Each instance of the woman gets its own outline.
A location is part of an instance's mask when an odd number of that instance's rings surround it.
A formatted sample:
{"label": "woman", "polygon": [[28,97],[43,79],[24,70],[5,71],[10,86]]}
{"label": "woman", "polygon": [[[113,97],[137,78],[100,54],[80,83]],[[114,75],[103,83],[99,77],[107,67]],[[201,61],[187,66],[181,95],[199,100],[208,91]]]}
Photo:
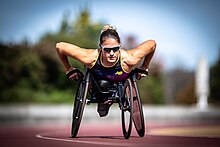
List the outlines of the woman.
{"label": "woman", "polygon": [[[56,46],[57,52],[60,59],[64,66],[64,68],[70,79],[75,80],[79,79],[80,75],[74,67],[68,62],[68,57],[71,57],[79,61],[91,70],[91,73],[96,77],[100,79],[106,79],[114,81],[122,81],[126,79],[130,71],[138,66],[142,62],[139,68],[143,70],[147,70],[150,62],[154,54],[156,47],[156,42],[152,40],[149,40],[142,43],[135,48],[130,50],[125,50],[121,48],[121,43],[120,38],[117,32],[113,27],[109,25],[105,25],[101,32],[100,39],[100,49],[85,49],[75,45],[63,42],[57,43]],[[108,112],[109,108],[111,104],[107,103],[98,103],[98,111],[100,116],[106,116]],[[136,79],[140,79],[144,74],[138,74]],[[69,73],[74,73],[70,75]]]}

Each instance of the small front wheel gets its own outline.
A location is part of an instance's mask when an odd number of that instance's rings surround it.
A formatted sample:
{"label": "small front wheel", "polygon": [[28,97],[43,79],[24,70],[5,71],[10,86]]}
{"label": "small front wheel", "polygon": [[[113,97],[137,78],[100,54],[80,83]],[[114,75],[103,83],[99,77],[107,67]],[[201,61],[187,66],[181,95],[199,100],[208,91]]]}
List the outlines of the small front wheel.
{"label": "small front wheel", "polygon": [[133,98],[132,85],[130,79],[127,79],[124,85],[124,96],[122,98],[122,104],[121,108],[122,116],[122,127],[124,138],[127,139],[129,138],[131,133],[132,127],[132,118],[133,112],[132,114],[133,110]]}

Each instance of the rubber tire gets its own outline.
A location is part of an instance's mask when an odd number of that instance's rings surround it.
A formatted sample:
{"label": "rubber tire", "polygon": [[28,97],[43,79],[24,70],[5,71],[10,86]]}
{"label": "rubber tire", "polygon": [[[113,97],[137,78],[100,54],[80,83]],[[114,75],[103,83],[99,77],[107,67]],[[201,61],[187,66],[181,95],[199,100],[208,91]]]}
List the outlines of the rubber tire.
{"label": "rubber tire", "polygon": [[[132,127],[132,117],[133,113],[130,113],[133,112],[133,96],[132,85],[130,79],[127,79],[124,85],[124,95],[123,97],[127,98],[125,97],[126,93],[126,89],[129,88],[128,90],[130,94],[129,95],[130,99],[128,99],[128,103],[130,103],[130,112],[126,111],[128,110],[125,110],[121,109],[122,115],[122,126],[123,134],[125,139],[129,139],[131,133]],[[125,113],[128,113],[130,115],[129,118],[128,122],[128,126],[126,125],[127,121],[126,123]]]}
{"label": "rubber tire", "polygon": [[143,111],[142,104],[138,88],[136,82],[134,82],[133,85],[134,89],[133,87],[133,94],[136,95],[136,99],[133,99],[133,121],[137,132],[140,137],[144,137],[145,133],[145,124]]}
{"label": "rubber tire", "polygon": [[75,138],[77,135],[81,122],[83,114],[86,101],[86,99],[88,88],[88,84],[87,84],[82,80],[81,80],[78,85],[77,91],[75,96],[75,100],[73,109],[72,122],[71,134],[72,138]]}

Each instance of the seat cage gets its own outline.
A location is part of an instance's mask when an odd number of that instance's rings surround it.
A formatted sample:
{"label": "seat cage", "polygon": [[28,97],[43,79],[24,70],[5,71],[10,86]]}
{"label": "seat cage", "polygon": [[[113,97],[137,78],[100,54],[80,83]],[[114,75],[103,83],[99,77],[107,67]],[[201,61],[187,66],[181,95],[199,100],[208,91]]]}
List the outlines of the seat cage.
{"label": "seat cage", "polygon": [[[97,103],[102,102],[108,100],[114,102],[119,102],[121,97],[122,97],[123,93],[122,94],[123,90],[120,92],[119,92],[120,90],[118,89],[123,89],[123,87],[124,81],[117,82],[113,82],[108,80],[99,80],[95,79],[91,74],[90,77],[90,84],[91,84],[89,88],[90,99],[88,99],[88,103]],[[105,87],[102,87],[99,82],[106,82]],[[105,90],[102,89],[104,88]]]}
{"label": "seat cage", "polygon": [[[120,102],[122,97],[124,94],[124,84],[126,80],[129,79],[133,82],[135,82],[136,78],[135,79],[135,74],[138,72],[146,72],[137,68],[131,71],[127,79],[124,80],[125,81],[113,82],[108,80],[104,80],[106,81],[110,84],[106,87],[104,87],[108,89],[103,90],[103,87],[101,87],[96,78],[91,75],[91,73],[87,67],[86,68],[85,72],[86,71],[85,75],[83,79],[84,82],[89,82],[89,89],[88,91],[89,95],[89,99],[87,96],[87,104],[92,103],[97,103],[102,102],[108,100],[115,102]],[[97,96],[98,93],[98,98]]]}

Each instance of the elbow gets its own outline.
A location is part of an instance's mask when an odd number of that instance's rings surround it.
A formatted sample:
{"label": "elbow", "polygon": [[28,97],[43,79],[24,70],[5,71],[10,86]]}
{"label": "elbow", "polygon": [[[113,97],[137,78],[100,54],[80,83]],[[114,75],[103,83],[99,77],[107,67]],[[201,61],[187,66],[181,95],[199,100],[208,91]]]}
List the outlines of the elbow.
{"label": "elbow", "polygon": [[62,42],[58,42],[57,44],[56,42],[56,50],[60,52],[62,51],[63,47],[63,43]]}
{"label": "elbow", "polygon": [[60,43],[56,43],[56,49],[59,50],[60,48]]}
{"label": "elbow", "polygon": [[147,41],[150,46],[152,52],[153,51],[156,49],[157,44],[155,40],[149,40]]}
{"label": "elbow", "polygon": [[155,43],[157,42],[153,40],[154,44],[153,42],[153,50],[156,50],[157,43]]}
{"label": "elbow", "polygon": [[149,41],[151,45],[151,46],[155,47],[157,43],[156,42],[155,40],[149,40]]}

